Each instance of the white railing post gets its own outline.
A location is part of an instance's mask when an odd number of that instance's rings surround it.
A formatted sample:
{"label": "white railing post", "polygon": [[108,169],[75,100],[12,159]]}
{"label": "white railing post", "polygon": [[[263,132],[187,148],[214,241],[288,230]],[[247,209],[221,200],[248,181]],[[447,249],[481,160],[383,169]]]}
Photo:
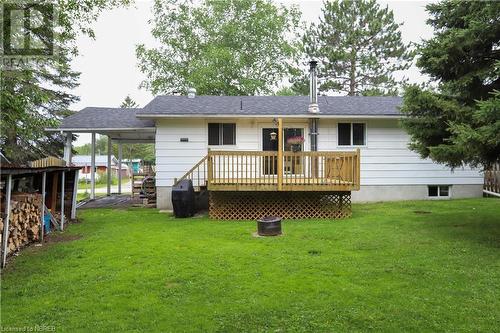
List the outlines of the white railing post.
{"label": "white railing post", "polygon": [[7,181],[6,193],[5,216],[3,233],[2,256],[2,262],[1,264],[2,268],[5,267],[8,248],[9,231],[9,227],[11,207],[11,203],[12,181],[12,175],[9,173]]}
{"label": "white railing post", "polygon": [[43,172],[42,179],[42,186],[41,193],[42,197],[41,208],[41,223],[40,238],[40,242],[43,242],[44,234],[44,227],[45,209],[45,205],[46,185],[46,172]]}

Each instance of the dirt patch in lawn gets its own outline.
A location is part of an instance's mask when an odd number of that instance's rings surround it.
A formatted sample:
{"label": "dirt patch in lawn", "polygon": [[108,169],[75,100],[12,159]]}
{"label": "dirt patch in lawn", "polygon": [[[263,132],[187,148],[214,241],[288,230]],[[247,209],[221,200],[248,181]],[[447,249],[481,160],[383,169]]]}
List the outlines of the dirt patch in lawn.
{"label": "dirt patch in lawn", "polygon": [[84,236],[80,235],[76,235],[60,234],[57,234],[53,235],[45,236],[44,241],[44,243],[57,243],[74,241],[82,238]]}
{"label": "dirt patch in lawn", "polygon": [[413,212],[416,214],[423,215],[427,214],[431,214],[431,212],[429,211],[417,210]]}

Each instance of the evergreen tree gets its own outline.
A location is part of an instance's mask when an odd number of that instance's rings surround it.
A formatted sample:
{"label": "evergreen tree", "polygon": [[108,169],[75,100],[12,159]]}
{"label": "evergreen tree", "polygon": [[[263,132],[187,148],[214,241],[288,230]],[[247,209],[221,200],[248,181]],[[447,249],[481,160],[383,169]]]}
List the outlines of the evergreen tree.
{"label": "evergreen tree", "polygon": [[[93,37],[93,32],[89,24],[94,21],[102,10],[124,3],[129,1],[108,1],[92,0],[86,1],[68,0],[46,2],[53,4],[57,13],[57,18],[54,22],[53,42],[56,50],[53,55],[32,65],[12,68],[2,67],[0,71],[0,84],[1,88],[0,103],[0,136],[1,152],[12,162],[22,163],[49,155],[62,155],[64,138],[59,134],[46,133],[44,129],[48,127],[57,127],[61,119],[71,113],[69,109],[70,105],[79,99],[70,92],[78,85],[79,74],[71,69],[71,59],[79,53],[75,43],[77,35],[82,33]],[[11,39],[17,39],[29,36],[34,39],[45,41],[50,34],[52,26],[40,24],[42,17],[38,15],[31,15],[29,29],[21,35],[13,35]],[[22,10],[28,10],[33,4],[29,2],[12,2]]]}
{"label": "evergreen tree", "polygon": [[458,167],[465,164],[488,167],[500,159],[500,52],[498,48],[500,41],[500,2],[476,2],[444,1],[426,7],[431,16],[428,22],[435,30],[435,36],[421,45],[417,65],[423,72],[431,76],[438,86],[435,90],[425,89],[416,85],[410,86],[405,91],[402,112],[407,116],[401,121],[411,136],[411,148],[421,155],[452,167]]}
{"label": "evergreen tree", "polygon": [[184,92],[190,87],[195,87],[199,95],[251,95],[272,92],[273,88],[292,70],[291,63],[297,52],[297,45],[291,40],[299,23],[300,14],[294,7],[290,8],[275,4],[268,0],[206,0],[196,3],[192,0],[167,1],[157,0],[154,6],[154,14],[152,34],[160,43],[160,47],[148,49],[143,44],[136,47],[140,70],[146,74],[147,78],[142,85],[155,94],[163,93]]}
{"label": "evergreen tree", "polygon": [[357,1],[325,1],[319,24],[312,24],[304,36],[305,51],[309,58],[316,58],[319,62],[318,71],[319,87],[320,91],[339,91],[351,96],[365,94],[396,94],[402,82],[395,79],[394,72],[405,70],[410,67],[413,54],[403,42],[399,28],[401,24],[395,22],[393,13],[387,6],[383,8],[374,0],[361,0]]}
{"label": "evergreen tree", "polygon": [[138,103],[135,102],[130,96],[131,95],[127,95],[124,100],[120,106],[122,108],[137,108],[139,107]]}

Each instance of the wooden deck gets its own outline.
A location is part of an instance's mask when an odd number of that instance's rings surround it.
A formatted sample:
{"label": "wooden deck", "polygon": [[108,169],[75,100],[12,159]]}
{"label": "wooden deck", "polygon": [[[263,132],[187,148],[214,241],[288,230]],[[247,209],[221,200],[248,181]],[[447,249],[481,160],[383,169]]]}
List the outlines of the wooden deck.
{"label": "wooden deck", "polygon": [[211,151],[179,180],[186,179],[191,179],[196,188],[206,187],[211,191],[348,191],[359,190],[360,184],[360,154],[357,150],[350,152],[293,152],[287,151],[283,152],[267,151]]}
{"label": "wooden deck", "polygon": [[[351,182],[335,179],[310,178],[302,176],[296,176],[298,177],[284,178],[282,184],[282,191],[324,191],[325,187],[335,187],[336,190],[343,191],[347,191],[351,190],[354,184]],[[222,179],[216,178],[212,179],[209,187],[211,190],[234,191],[277,191],[277,176],[269,182],[269,179],[265,177],[259,178],[229,179]]]}

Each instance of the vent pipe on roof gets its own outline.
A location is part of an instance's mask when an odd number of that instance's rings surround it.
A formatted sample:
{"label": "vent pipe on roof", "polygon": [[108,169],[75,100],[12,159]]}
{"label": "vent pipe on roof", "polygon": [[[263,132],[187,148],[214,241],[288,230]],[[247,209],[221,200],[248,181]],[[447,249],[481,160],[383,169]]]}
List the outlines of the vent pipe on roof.
{"label": "vent pipe on roof", "polygon": [[310,103],[308,108],[308,112],[311,113],[319,113],[319,108],[317,102],[317,75],[316,71],[317,61],[313,59],[311,59],[309,63],[310,65]]}
{"label": "vent pipe on roof", "polygon": [[187,97],[190,98],[195,98],[196,94],[196,89],[192,87],[190,87],[189,89],[188,87],[187,93]]}
{"label": "vent pipe on roof", "polygon": [[[310,62],[310,102],[308,110],[309,113],[315,114],[319,113],[319,109],[317,99],[317,72],[316,74],[317,61],[311,58]],[[318,118],[311,118],[309,122],[310,146],[310,151],[317,151],[318,147]],[[317,173],[317,161],[314,160],[313,171],[314,175],[318,174]]]}

